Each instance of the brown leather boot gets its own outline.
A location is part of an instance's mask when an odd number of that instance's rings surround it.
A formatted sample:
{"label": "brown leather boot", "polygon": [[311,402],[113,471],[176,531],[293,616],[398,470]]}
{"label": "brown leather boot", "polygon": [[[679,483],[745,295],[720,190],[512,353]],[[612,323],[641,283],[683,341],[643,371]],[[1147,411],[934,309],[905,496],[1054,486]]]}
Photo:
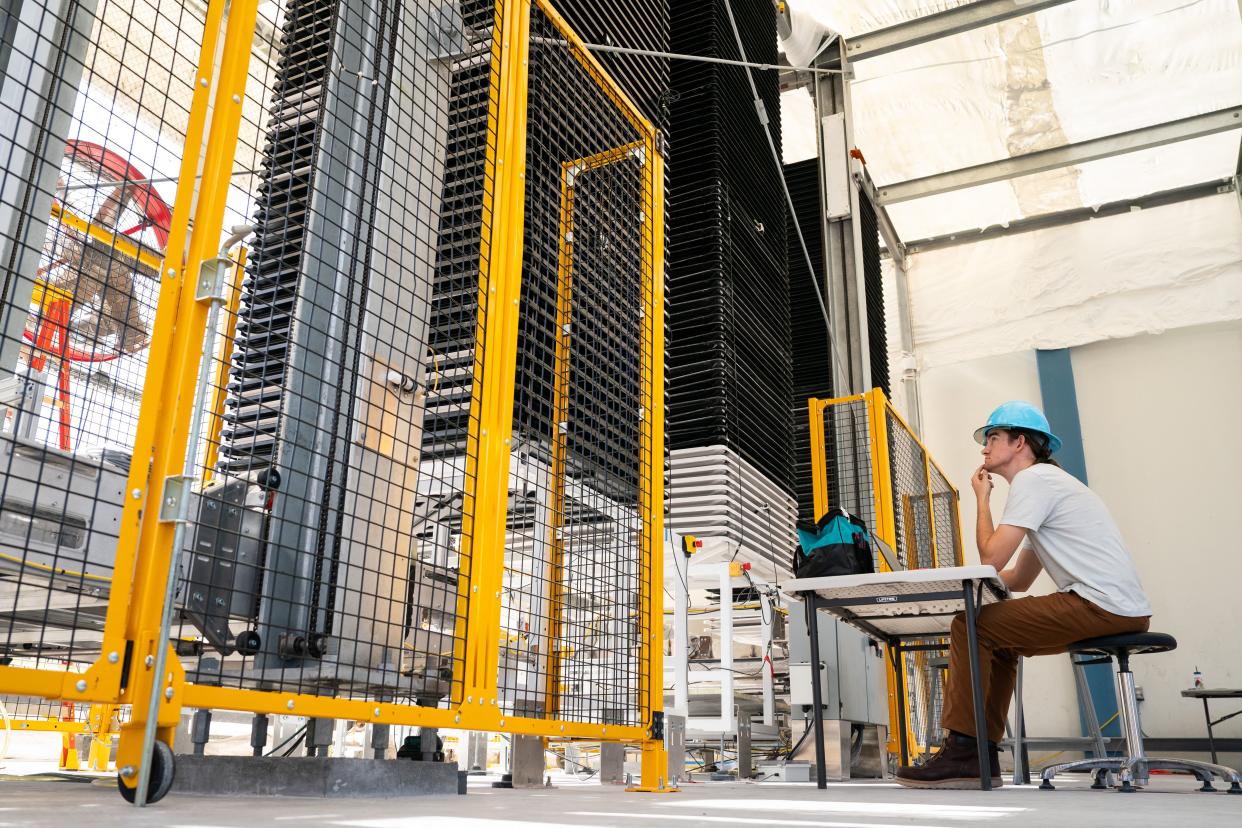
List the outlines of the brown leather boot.
{"label": "brown leather boot", "polygon": [[[975,737],[949,734],[940,750],[922,766],[911,766],[899,768],[896,781],[903,786],[916,788],[965,789],[979,789],[980,774]],[[1003,783],[1000,773],[998,747],[989,741],[989,761],[993,788],[1001,787]]]}

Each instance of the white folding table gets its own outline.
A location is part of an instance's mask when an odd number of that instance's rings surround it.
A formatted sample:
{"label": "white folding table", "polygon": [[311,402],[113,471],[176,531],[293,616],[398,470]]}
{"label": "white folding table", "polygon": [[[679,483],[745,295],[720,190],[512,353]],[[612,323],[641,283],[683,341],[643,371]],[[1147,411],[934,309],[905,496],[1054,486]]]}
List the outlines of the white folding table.
{"label": "white folding table", "polygon": [[[806,600],[812,664],[820,664],[817,610],[825,609],[847,624],[888,645],[897,678],[896,695],[900,720],[905,720],[904,652],[943,649],[945,645],[907,642],[936,637],[948,637],[954,616],[963,612],[965,616],[978,755],[980,771],[990,767],[980,678],[976,618],[982,607],[1006,599],[1010,595],[993,566],[969,566],[789,580],[783,587],[789,594],[799,594]],[[812,681],[818,788],[826,788],[826,773],[823,741],[822,692],[819,681]],[[909,764],[908,745],[904,726],[898,729],[902,765]],[[980,772],[980,788],[991,790],[991,773]]]}

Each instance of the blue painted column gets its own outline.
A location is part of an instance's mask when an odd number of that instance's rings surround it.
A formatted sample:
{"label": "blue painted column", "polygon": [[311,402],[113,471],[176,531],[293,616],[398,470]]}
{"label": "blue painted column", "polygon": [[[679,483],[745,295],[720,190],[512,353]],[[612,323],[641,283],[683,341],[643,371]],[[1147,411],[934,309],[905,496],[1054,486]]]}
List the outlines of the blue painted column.
{"label": "blue painted column", "polygon": [[[1062,439],[1062,447],[1055,458],[1065,470],[1089,486],[1070,349],[1036,350],[1038,372],[1043,408],[1053,432]],[[1085,673],[1098,722],[1114,721],[1102,728],[1104,737],[1121,736],[1119,719],[1115,718],[1118,711],[1111,664],[1085,666]],[[1088,735],[1084,716],[1080,710],[1080,728],[1083,735]]]}

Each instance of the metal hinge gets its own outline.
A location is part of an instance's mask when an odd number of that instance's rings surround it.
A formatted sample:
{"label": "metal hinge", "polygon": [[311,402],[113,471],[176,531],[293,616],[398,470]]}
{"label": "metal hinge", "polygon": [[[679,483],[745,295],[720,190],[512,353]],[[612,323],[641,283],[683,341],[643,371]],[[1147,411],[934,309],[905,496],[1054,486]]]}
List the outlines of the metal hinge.
{"label": "metal hinge", "polygon": [[165,478],[159,513],[159,522],[172,522],[185,521],[188,517],[188,504],[195,478],[191,476],[179,475]]}
{"label": "metal hinge", "polygon": [[225,286],[225,275],[233,263],[230,259],[219,257],[203,261],[200,267],[195,296],[197,301],[224,301],[226,297]]}

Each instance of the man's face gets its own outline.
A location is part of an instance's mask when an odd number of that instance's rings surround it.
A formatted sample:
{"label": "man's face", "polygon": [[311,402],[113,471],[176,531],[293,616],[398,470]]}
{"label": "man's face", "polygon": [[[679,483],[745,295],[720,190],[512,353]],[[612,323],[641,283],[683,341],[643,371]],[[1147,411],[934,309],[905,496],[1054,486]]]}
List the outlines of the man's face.
{"label": "man's face", "polygon": [[990,432],[985,439],[985,443],[982,450],[984,468],[990,472],[1003,468],[1008,463],[1018,454],[1023,444],[1020,439],[1013,439],[1007,431],[998,429]]}

